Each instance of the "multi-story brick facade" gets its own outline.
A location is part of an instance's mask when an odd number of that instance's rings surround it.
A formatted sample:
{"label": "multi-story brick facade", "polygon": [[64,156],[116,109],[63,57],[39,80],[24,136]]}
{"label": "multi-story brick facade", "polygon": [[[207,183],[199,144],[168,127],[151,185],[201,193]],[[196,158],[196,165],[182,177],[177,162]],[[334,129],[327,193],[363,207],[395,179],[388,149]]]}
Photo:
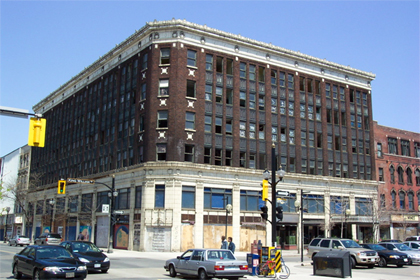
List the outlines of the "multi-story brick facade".
{"label": "multi-story brick facade", "polygon": [[[103,180],[115,173],[118,192],[117,208],[128,210],[123,218],[128,228],[128,248],[150,249],[151,228],[164,226],[160,234],[171,239],[169,251],[191,246],[216,246],[220,236],[210,236],[210,227],[225,228],[225,203],[233,203],[233,216],[227,220],[232,226],[229,230],[242,248],[248,248],[250,242],[265,235],[265,222],[261,222],[259,212],[261,171],[271,167],[271,145],[275,144],[277,161],[288,172],[282,187],[292,190],[292,196],[281,201],[287,212],[279,230],[282,243],[295,244],[298,220],[293,204],[302,190],[313,191],[304,198],[309,213],[305,215],[305,233],[308,237],[322,233],[331,234],[340,224],[344,212],[336,207],[329,208],[331,201],[347,201],[353,214],[351,231],[355,237],[361,232],[358,227],[372,227],[372,221],[355,217],[371,197],[366,194],[376,192],[375,171],[371,93],[372,74],[232,34],[184,21],[174,20],[149,23],[35,106],[34,111],[44,114],[48,124],[45,148],[33,150],[31,171],[42,175],[37,194],[39,213],[45,213],[42,201],[52,196],[58,180],[62,178],[87,178]],[[106,215],[97,212],[107,200],[107,189],[102,186],[70,186],[66,198],[59,197],[63,210],[62,227],[71,227],[71,235],[82,225],[91,227],[93,238],[101,226],[106,229]],[[83,197],[95,208],[92,215],[82,221],[78,212],[85,203]],[[251,227],[252,234],[247,237],[241,227]],[[72,211],[68,206],[72,200],[76,200]],[[169,199],[179,199],[168,207]]]}
{"label": "multi-story brick facade", "polygon": [[374,122],[374,128],[376,151],[377,180],[381,183],[378,190],[382,223],[381,234],[383,238],[392,238],[404,240],[408,235],[418,235],[419,231],[420,189],[420,134],[395,128],[387,127]]}

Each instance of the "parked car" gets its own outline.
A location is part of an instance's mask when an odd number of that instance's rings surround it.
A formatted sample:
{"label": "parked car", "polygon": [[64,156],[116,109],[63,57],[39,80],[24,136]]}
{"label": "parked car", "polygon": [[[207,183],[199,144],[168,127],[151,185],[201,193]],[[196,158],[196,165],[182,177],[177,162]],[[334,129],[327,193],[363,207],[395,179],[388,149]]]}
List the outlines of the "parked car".
{"label": "parked car", "polygon": [[393,242],[402,243],[402,241],[401,240],[393,239],[384,239],[386,240],[381,240],[381,242]]}
{"label": "parked car", "polygon": [[420,241],[407,241],[402,244],[404,244],[408,246],[410,248],[414,250],[420,250]]}
{"label": "parked car", "polygon": [[61,235],[57,233],[42,233],[40,236],[36,237],[34,241],[34,245],[45,245],[43,244],[52,245],[59,245],[62,240]]}
{"label": "parked car", "polygon": [[247,261],[238,261],[230,250],[218,249],[189,249],[176,258],[167,260],[164,267],[169,273],[171,277],[175,277],[179,272],[179,274],[197,277],[196,279],[218,278],[237,279],[246,275],[249,275]]}
{"label": "parked car", "polygon": [[362,247],[373,250],[377,252],[380,258],[378,265],[380,267],[385,267],[389,264],[393,264],[397,266],[397,267],[401,267],[405,264],[406,265],[409,263],[407,254],[395,251],[393,251],[389,250],[382,246],[377,244],[361,244]]}
{"label": "parked car", "polygon": [[84,263],[73,257],[71,253],[61,246],[47,245],[29,245],[20,252],[14,255],[12,265],[12,271],[15,279],[20,279],[24,274],[35,279],[67,278],[72,278],[85,279],[87,275],[87,269]]}
{"label": "parked car", "polygon": [[30,238],[24,235],[15,235],[15,236],[9,239],[9,246],[13,246],[12,245],[16,246],[21,245],[19,246],[28,245],[30,244]]}
{"label": "parked car", "polygon": [[411,237],[407,237],[405,241],[419,241],[420,243],[420,236],[409,236]]}
{"label": "parked car", "polygon": [[353,268],[357,265],[363,266],[367,266],[372,269],[379,261],[379,254],[375,251],[364,248],[354,241],[350,239],[328,238],[314,238],[311,242],[308,247],[308,255],[313,259],[316,254],[321,251],[330,251],[345,250],[349,251]]}
{"label": "parked car", "polygon": [[400,252],[405,253],[408,255],[409,259],[409,264],[420,264],[420,252],[416,250],[413,250],[404,244],[403,243],[391,242],[382,242],[378,244],[385,247],[389,250],[392,250]]}
{"label": "parked car", "polygon": [[103,252],[103,250],[99,249],[96,245],[91,242],[87,241],[65,241],[59,244],[68,250],[76,257],[86,265],[88,270],[101,270],[101,272],[105,273],[109,270],[110,266],[110,261],[108,257]]}

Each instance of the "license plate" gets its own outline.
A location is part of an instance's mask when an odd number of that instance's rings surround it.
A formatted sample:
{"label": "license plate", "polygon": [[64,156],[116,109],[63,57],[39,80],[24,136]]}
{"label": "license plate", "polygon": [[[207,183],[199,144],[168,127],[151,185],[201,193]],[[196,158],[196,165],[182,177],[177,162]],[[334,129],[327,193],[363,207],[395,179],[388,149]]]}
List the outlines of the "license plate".
{"label": "license plate", "polygon": [[372,258],[371,261],[374,262],[377,260],[374,258]]}
{"label": "license plate", "polygon": [[239,268],[236,267],[225,267],[225,270],[235,270]]}
{"label": "license plate", "polygon": [[94,264],[94,268],[100,268],[101,266],[101,264]]}
{"label": "license plate", "polygon": [[405,257],[404,262],[408,262],[408,259],[406,258]]}
{"label": "license plate", "polygon": [[66,278],[74,278],[75,277],[75,273],[73,272],[68,272],[70,273],[66,273]]}

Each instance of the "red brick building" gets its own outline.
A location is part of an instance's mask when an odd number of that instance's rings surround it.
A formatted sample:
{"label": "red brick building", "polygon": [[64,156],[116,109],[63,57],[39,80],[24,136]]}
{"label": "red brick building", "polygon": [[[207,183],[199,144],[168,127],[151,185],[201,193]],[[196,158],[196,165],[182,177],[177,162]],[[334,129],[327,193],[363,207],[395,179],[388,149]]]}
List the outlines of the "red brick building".
{"label": "red brick building", "polygon": [[381,235],[383,239],[388,238],[404,240],[406,236],[414,235],[418,235],[419,231],[420,177],[420,134],[395,128],[378,125],[378,123],[374,121],[374,132],[375,136],[376,156],[377,180],[381,182],[378,191],[380,207],[381,227]]}

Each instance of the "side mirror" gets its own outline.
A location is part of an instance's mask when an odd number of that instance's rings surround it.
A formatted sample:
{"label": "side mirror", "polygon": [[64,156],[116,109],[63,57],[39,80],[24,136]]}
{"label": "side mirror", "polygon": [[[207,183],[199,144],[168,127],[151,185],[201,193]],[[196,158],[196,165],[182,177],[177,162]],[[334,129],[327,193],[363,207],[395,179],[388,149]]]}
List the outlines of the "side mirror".
{"label": "side mirror", "polygon": [[181,259],[181,257],[179,256],[177,256],[177,259]]}
{"label": "side mirror", "polygon": [[342,249],[341,250],[345,248],[342,246],[338,246],[338,249]]}
{"label": "side mirror", "polygon": [[393,250],[397,251],[398,249],[397,248],[393,248]]}

